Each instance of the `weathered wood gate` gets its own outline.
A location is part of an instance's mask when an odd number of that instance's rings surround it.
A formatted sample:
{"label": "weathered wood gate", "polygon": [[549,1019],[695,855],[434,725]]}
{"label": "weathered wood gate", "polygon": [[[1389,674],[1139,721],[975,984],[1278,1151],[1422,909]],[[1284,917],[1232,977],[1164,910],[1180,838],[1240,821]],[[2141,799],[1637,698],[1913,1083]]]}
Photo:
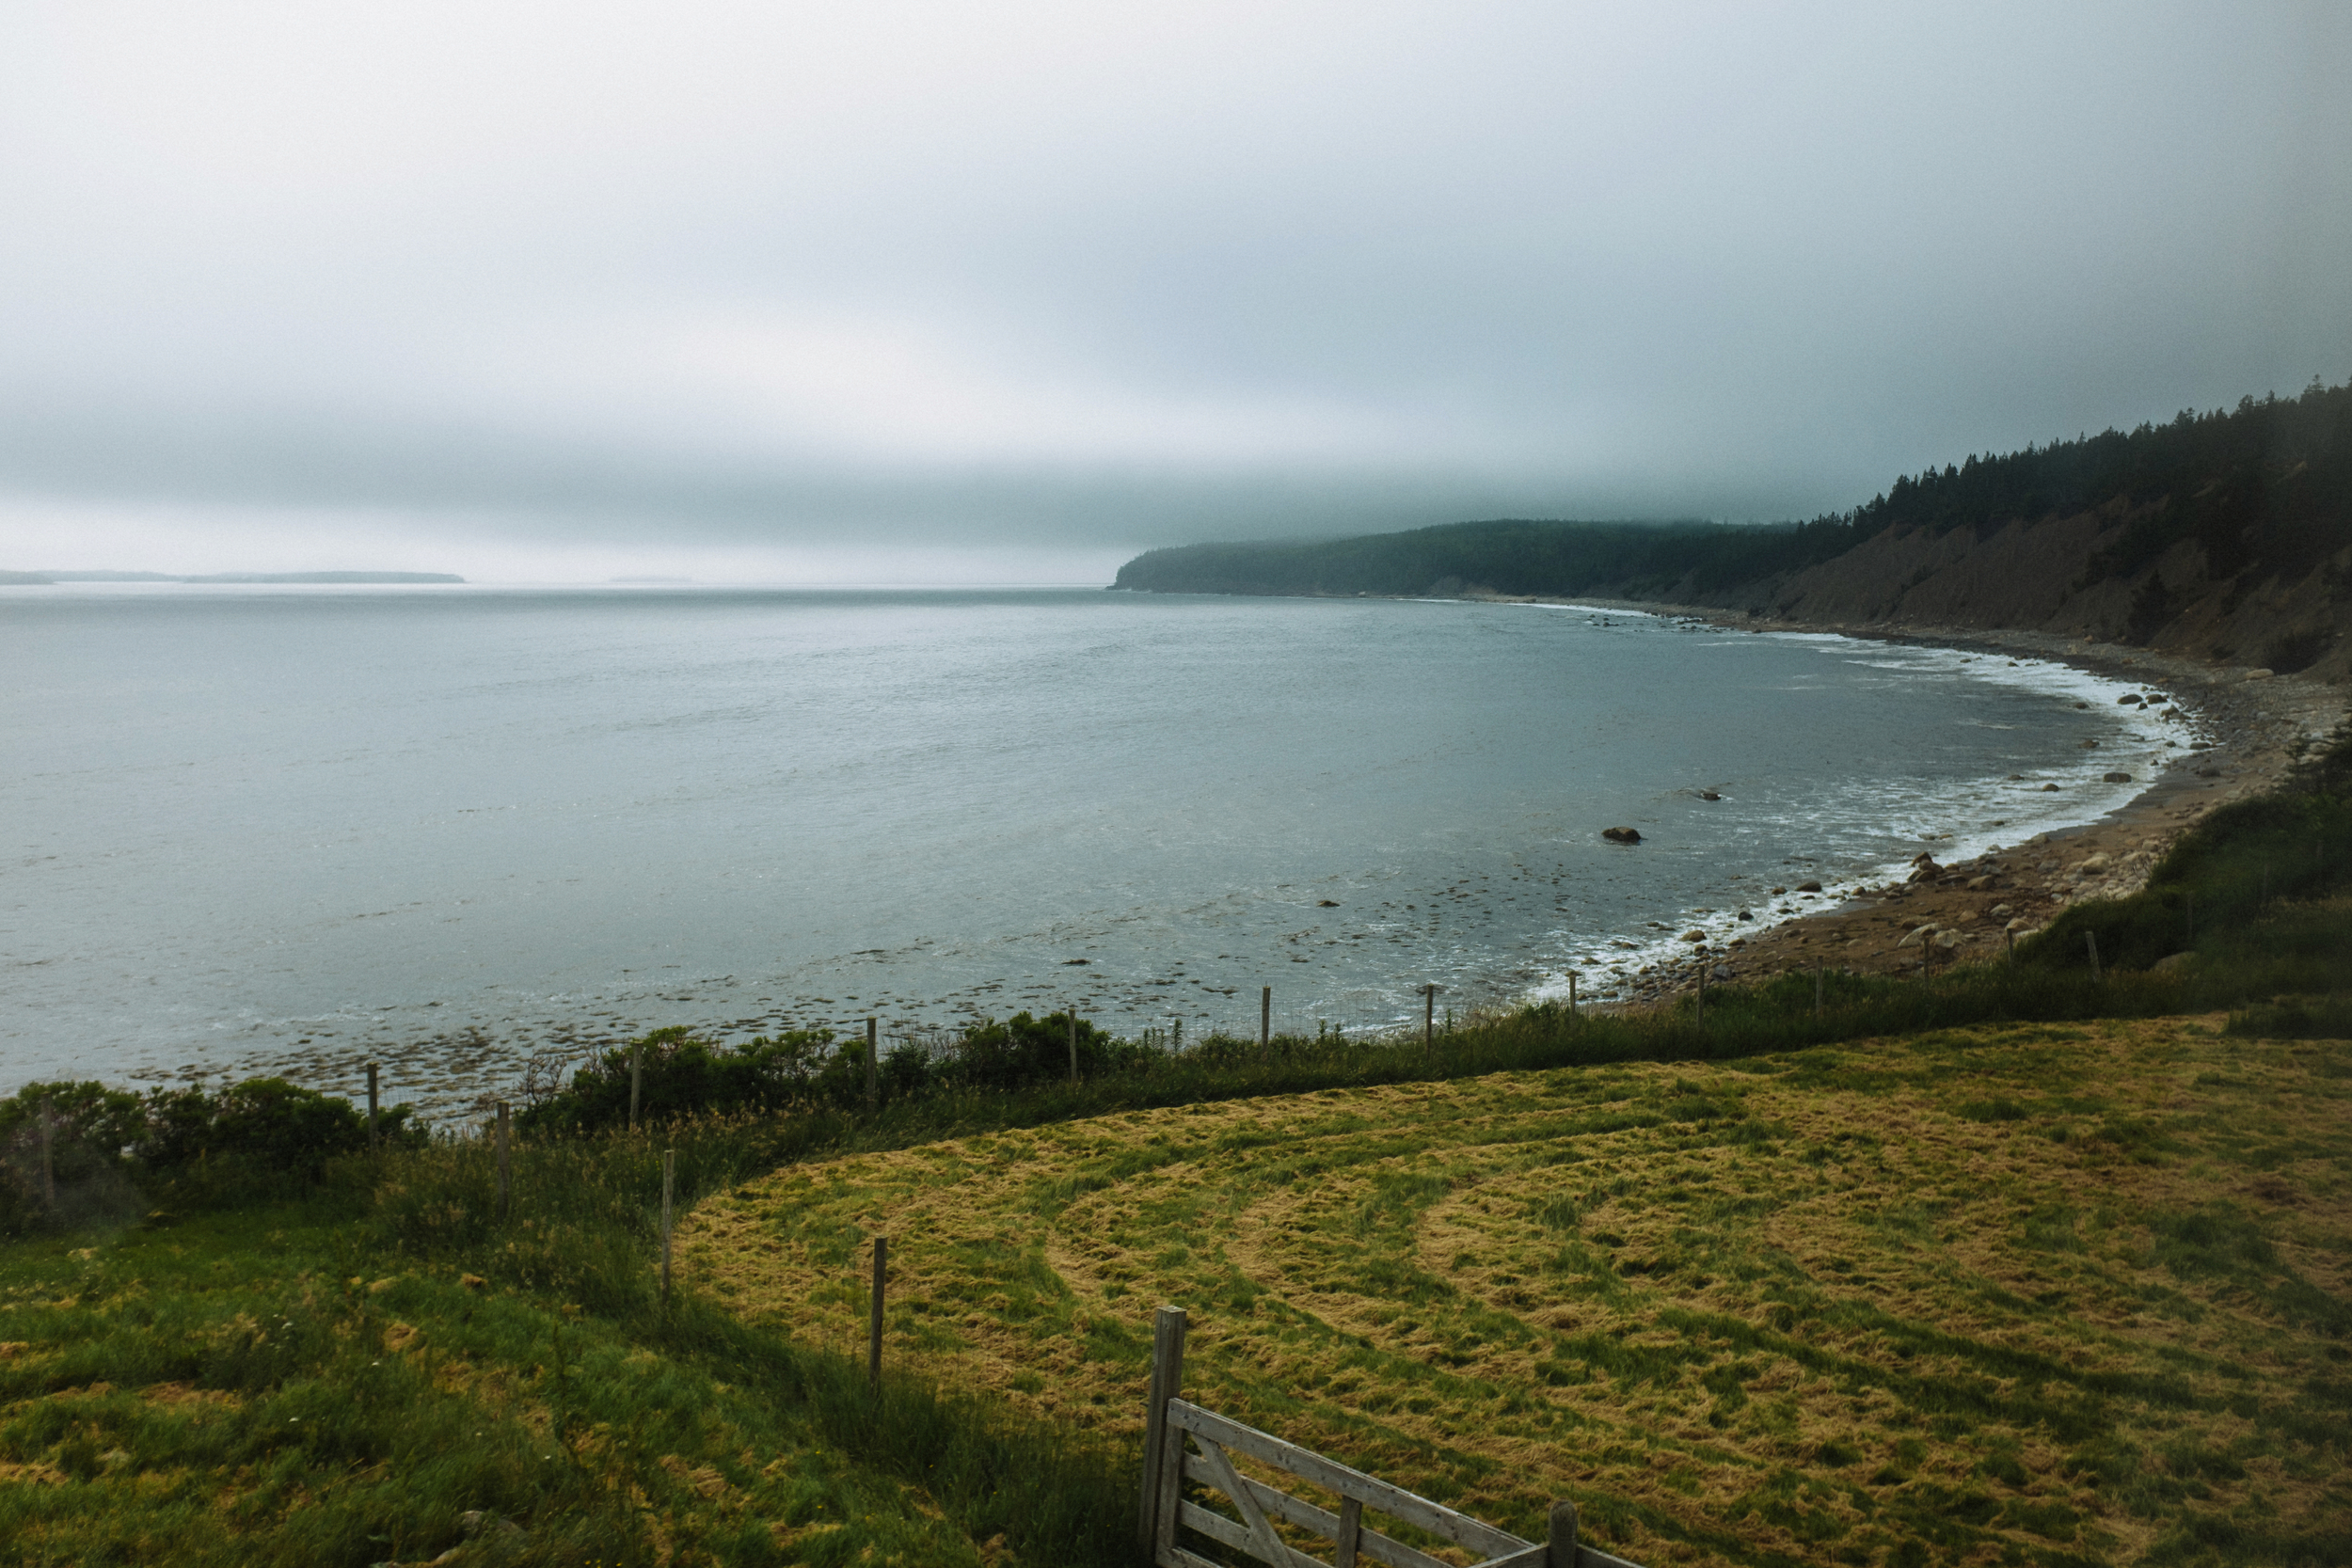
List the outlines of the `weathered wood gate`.
{"label": "weathered wood gate", "polygon": [[[1182,1544],[1179,1531],[1189,1529],[1278,1568],[1357,1568],[1367,1560],[1397,1568],[1450,1568],[1442,1560],[1363,1524],[1366,1511],[1390,1516],[1481,1556],[1480,1568],[1637,1568],[1630,1561],[1578,1544],[1576,1509],[1565,1501],[1552,1504],[1546,1542],[1532,1543],[1181,1398],[1185,1316],[1182,1308],[1162,1306],[1156,1316],[1140,1502],[1139,1543],[1153,1568],[1218,1568]],[[1241,1474],[1232,1461],[1235,1451],[1325,1489],[1341,1499],[1338,1513]],[[1289,1546],[1274,1528],[1277,1519],[1332,1541],[1336,1554],[1329,1564]],[[1230,1516],[1184,1497],[1186,1481],[1222,1494],[1234,1511]]]}

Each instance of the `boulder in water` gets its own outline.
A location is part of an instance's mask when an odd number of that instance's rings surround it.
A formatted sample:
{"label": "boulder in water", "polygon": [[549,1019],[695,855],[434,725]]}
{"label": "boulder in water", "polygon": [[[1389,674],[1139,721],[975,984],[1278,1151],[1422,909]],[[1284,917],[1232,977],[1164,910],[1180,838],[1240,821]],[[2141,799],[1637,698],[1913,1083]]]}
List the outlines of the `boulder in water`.
{"label": "boulder in water", "polygon": [[1642,842],[1642,835],[1634,828],[1618,826],[1608,828],[1602,831],[1601,836],[1607,841],[1624,845],[1636,845]]}

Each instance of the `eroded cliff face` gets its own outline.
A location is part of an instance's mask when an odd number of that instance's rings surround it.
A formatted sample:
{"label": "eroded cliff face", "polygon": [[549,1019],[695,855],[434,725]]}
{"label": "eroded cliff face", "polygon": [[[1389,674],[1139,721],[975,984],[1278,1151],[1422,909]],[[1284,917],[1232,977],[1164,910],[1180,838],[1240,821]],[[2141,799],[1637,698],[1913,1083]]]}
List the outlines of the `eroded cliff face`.
{"label": "eroded cliff face", "polygon": [[2237,665],[2303,671],[2317,679],[2352,679],[2352,546],[2338,551],[2297,578],[2249,571],[2217,581],[2208,572],[2203,546],[2182,540],[2139,572],[2086,582],[2093,560],[2144,513],[2118,504],[2071,516],[1936,531],[1893,527],[1831,562],[1713,594],[1693,592],[1677,599],[1829,626],[1890,628],[1911,624],[2033,631],[2152,649]]}

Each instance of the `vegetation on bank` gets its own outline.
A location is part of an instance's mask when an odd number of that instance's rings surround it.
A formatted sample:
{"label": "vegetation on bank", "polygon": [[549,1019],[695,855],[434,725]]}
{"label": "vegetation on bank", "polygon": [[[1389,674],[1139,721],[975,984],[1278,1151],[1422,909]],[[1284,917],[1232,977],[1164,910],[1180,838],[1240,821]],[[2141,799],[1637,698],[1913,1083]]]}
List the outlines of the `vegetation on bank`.
{"label": "vegetation on bank", "polygon": [[[1830,561],[1891,528],[1941,532],[2109,509],[2133,519],[2122,535],[2092,560],[2079,586],[2138,574],[2179,541],[2198,542],[2210,580],[2300,579],[2352,542],[2352,382],[2330,388],[2315,380],[2298,398],[2243,399],[2234,410],[2183,411],[2172,422],[2079,437],[1901,476],[1868,503],[1804,523],[1760,526],[1517,520],[1467,522],[1386,534],[1301,543],[1212,544],[1151,550],[1120,567],[1113,586],[1139,591],[1273,594],[1415,594],[1482,590],[1505,594],[1708,597]],[[2161,580],[2132,614],[2144,635],[2169,618],[2167,592]],[[2325,641],[2282,650],[2278,668],[2310,662],[2326,650]]]}
{"label": "vegetation on bank", "polygon": [[[648,1036],[636,1049],[644,1116],[754,1110],[792,1115],[794,1154],[876,1137],[894,1143],[1135,1108],[1626,1061],[1723,1058],[1976,1023],[2048,1022],[2199,1012],[2344,990],[2352,956],[2352,730],[2310,755],[2282,789],[2220,809],[2177,842],[2138,895],[2074,906],[2007,960],[1960,968],[1925,983],[1905,977],[1800,973],[1719,988],[1666,1009],[1592,1015],[1549,1003],[1448,1025],[1431,1043],[1418,1036],[1276,1035],[1269,1042],[1216,1033],[1184,1048],[1159,1035],[1139,1040],[1112,1037],[1081,1020],[1073,1080],[1068,1015],[1016,1018],[895,1041],[869,1075],[864,1041],[815,1031],[723,1046],[674,1028]],[[525,1129],[580,1132],[627,1124],[632,1049],[612,1049],[520,1113]]]}

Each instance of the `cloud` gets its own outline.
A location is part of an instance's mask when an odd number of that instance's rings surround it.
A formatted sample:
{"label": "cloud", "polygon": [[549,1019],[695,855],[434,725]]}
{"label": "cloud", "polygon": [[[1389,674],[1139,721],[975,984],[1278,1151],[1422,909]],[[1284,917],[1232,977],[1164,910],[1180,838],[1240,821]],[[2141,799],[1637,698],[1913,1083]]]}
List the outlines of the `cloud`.
{"label": "cloud", "polygon": [[1861,7],[1204,4],[1186,8],[421,5],[384,11],[197,2],[11,8],[0,25],[0,491],[185,509],[182,528],[222,530],[218,507],[371,510],[437,537],[797,548],[853,533],[941,547],[1077,546],[1418,522],[1492,512],[1786,516],[1865,499],[1899,469],[2352,372],[2351,24],[2330,5],[1990,6],[1939,15]]}

